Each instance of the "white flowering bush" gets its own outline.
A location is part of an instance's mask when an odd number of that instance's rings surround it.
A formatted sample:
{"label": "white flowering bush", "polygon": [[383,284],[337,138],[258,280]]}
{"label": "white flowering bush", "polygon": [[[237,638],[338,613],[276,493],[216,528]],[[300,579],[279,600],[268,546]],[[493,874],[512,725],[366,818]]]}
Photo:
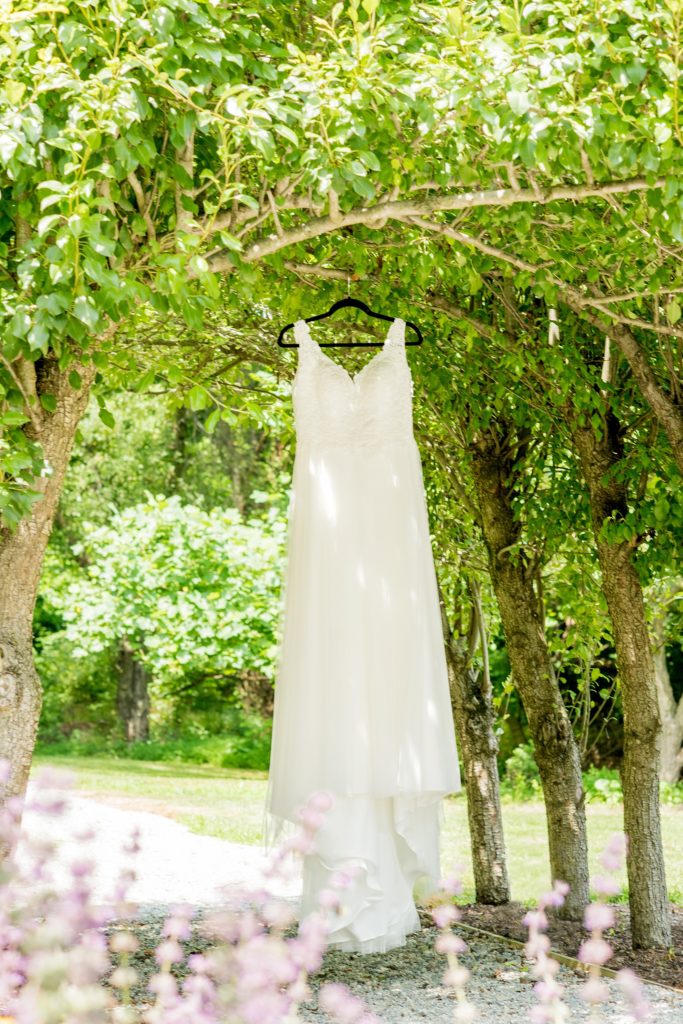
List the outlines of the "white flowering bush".
{"label": "white flowering bush", "polygon": [[[0,1024],[220,1024],[288,1024],[300,1020],[298,1008],[312,997],[309,981],[322,964],[331,922],[356,869],[336,871],[319,895],[319,909],[302,920],[295,931],[294,908],[268,890],[267,880],[292,870],[292,858],[309,852],[334,798],[325,791],[315,792],[301,809],[299,832],[280,846],[264,869],[264,888],[240,890],[228,904],[208,915],[201,927],[211,939],[205,952],[187,954],[182,943],[191,935],[194,906],[178,903],[164,922],[162,939],[153,950],[155,970],[147,980],[147,1000],[135,1003],[131,994],[140,979],[130,960],[140,946],[133,927],[137,906],[126,897],[135,870],[127,868],[114,883],[110,907],[96,907],[91,897],[92,860],[82,857],[69,864],[69,882],[56,884],[51,873],[56,845],[22,836],[22,857],[16,858],[22,808],[52,815],[63,813],[67,798],[63,779],[45,770],[36,779],[33,799],[9,798],[0,810],[0,833],[12,851],[0,868]],[[546,910],[563,902],[569,887],[559,881],[524,918],[529,930],[525,951],[532,963],[537,1001],[529,1015],[534,1024],[563,1024],[569,1015],[558,978],[559,964],[550,954]],[[468,946],[453,929],[461,915],[452,898],[462,891],[457,877],[442,878],[430,911],[438,931],[434,948],[447,958],[442,982],[455,993],[453,1020],[459,1024],[471,1024],[478,1014],[466,991],[470,973],[459,958]],[[613,910],[602,898],[617,891],[610,875],[595,881],[600,898],[586,908],[585,925],[589,933],[578,954],[589,970],[581,994],[591,1009],[591,1022],[600,1021],[600,1008],[611,994],[600,973],[613,952],[603,934],[614,922]],[[325,983],[318,990],[319,1009],[337,1024],[382,1024],[381,1020],[342,983]],[[617,977],[631,1017],[639,1022],[652,1016],[640,982],[631,970],[621,970]],[[624,836],[615,836],[601,857],[608,872],[619,868],[625,847]],[[133,858],[140,845],[135,830],[125,848]],[[103,927],[114,919],[119,924],[107,939]],[[0,783],[8,776],[8,762],[0,760]]]}

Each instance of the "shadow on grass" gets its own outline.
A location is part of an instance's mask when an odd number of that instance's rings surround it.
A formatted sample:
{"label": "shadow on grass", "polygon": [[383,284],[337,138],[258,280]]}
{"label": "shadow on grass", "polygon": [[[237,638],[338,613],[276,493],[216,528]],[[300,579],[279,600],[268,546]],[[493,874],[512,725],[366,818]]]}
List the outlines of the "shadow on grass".
{"label": "shadow on grass", "polygon": [[34,753],[32,770],[47,764],[56,767],[70,768],[85,767],[103,774],[118,775],[122,774],[148,776],[152,774],[190,779],[195,778],[225,780],[229,779],[266,780],[269,774],[263,770],[240,768],[222,768],[204,764],[194,764],[183,761],[152,761],[128,758],[104,757],[100,758],[89,755],[64,755],[50,754],[47,750]]}

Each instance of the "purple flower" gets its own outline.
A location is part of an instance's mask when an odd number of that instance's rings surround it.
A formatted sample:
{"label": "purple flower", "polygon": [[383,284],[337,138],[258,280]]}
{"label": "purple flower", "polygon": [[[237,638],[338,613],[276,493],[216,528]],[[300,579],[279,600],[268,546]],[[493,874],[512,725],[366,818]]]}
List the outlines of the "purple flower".
{"label": "purple flower", "polygon": [[444,984],[457,989],[464,987],[470,977],[470,970],[461,964],[457,964],[447,968],[443,975]]}
{"label": "purple flower", "polygon": [[195,908],[186,903],[177,905],[171,908],[171,913],[164,923],[163,930],[163,934],[168,937],[178,939],[187,939],[191,933],[190,919],[195,913]]}
{"label": "purple flower", "polygon": [[552,1000],[560,998],[563,988],[553,977],[548,977],[540,980],[534,986],[534,990],[540,1001],[544,1003],[550,1003]]}
{"label": "purple flower", "polygon": [[451,932],[447,932],[438,936],[435,943],[435,949],[439,952],[447,954],[450,953],[457,955],[466,951],[468,947],[466,943],[458,936]]}
{"label": "purple flower", "polygon": [[329,881],[331,887],[344,889],[350,886],[354,876],[359,871],[353,871],[353,869],[345,870],[340,869],[332,872]]}
{"label": "purple flower", "polygon": [[593,937],[583,942],[580,947],[579,952],[579,960],[587,964],[604,965],[613,954],[612,948],[604,939],[597,937]]}
{"label": "purple flower", "polygon": [[328,983],[321,986],[319,994],[319,1002],[322,1009],[329,1014],[340,1024],[357,1024],[363,1016],[366,1010],[365,1004],[344,985],[340,983]]}
{"label": "purple flower", "polygon": [[551,945],[548,936],[542,933],[538,933],[534,932],[525,944],[525,954],[530,959],[534,959],[544,955],[550,950]]}
{"label": "purple flower", "polygon": [[605,982],[598,978],[591,978],[580,988],[580,993],[581,997],[584,1001],[594,1005],[606,1002],[609,998],[609,990]]}
{"label": "purple flower", "polygon": [[264,921],[267,925],[273,928],[283,929],[289,926],[295,919],[295,913],[293,908],[283,900],[269,898],[263,905],[261,909],[261,914]]}
{"label": "purple flower", "polygon": [[267,990],[255,994],[239,1004],[239,1019],[246,1024],[281,1024],[290,1007],[290,1000],[286,993],[282,993],[272,990]]}
{"label": "purple flower", "polygon": [[453,904],[443,904],[432,909],[431,916],[439,928],[445,928],[458,919],[461,914]]}
{"label": "purple flower", "polygon": [[326,812],[334,806],[335,802],[334,796],[330,791],[324,790],[320,790],[311,794],[307,802],[310,807],[315,810],[321,812]]}
{"label": "purple flower", "polygon": [[523,918],[523,922],[528,928],[541,929],[547,928],[548,922],[547,918],[543,910],[539,909],[528,911]]}
{"label": "purple flower", "polygon": [[450,895],[461,895],[463,890],[463,884],[459,876],[455,874],[443,877],[439,881],[439,887]]}
{"label": "purple flower", "polygon": [[160,943],[155,950],[155,958],[159,964],[179,962],[183,959],[183,951],[181,945],[173,939],[169,939]]}
{"label": "purple flower", "polygon": [[306,806],[297,811],[297,816],[304,824],[307,828],[313,831],[317,831],[323,824],[325,820],[325,815],[321,812],[312,807]]}
{"label": "purple flower", "polygon": [[630,968],[624,968],[617,972],[616,980],[629,1006],[629,1011],[634,1020],[649,1020],[652,1015],[653,1009],[646,997],[642,983],[635,973]]}
{"label": "purple flower", "polygon": [[621,885],[616,879],[606,876],[599,876],[593,879],[594,889],[602,896],[618,895],[621,890]]}
{"label": "purple flower", "polygon": [[340,899],[338,894],[333,890],[329,888],[324,888],[319,891],[318,896],[318,902],[320,906],[326,909],[336,909],[340,907]]}
{"label": "purple flower", "polygon": [[615,921],[615,916],[613,908],[604,904],[599,902],[595,902],[588,905],[585,910],[584,919],[585,927],[590,930],[602,930],[612,927]]}

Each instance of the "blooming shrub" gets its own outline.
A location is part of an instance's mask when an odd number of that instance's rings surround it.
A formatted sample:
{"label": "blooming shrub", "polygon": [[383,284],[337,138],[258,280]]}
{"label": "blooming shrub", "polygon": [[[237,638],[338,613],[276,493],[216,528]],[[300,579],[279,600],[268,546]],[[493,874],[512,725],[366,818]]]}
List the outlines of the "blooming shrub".
{"label": "blooming shrub", "polygon": [[[241,890],[200,924],[211,943],[205,952],[186,954],[182,944],[192,933],[193,906],[177,903],[163,925],[163,937],[154,950],[155,970],[147,984],[149,998],[145,1006],[134,1005],[130,992],[139,980],[130,958],[140,946],[132,926],[137,908],[126,896],[136,872],[127,868],[115,882],[110,907],[98,908],[91,901],[92,860],[82,857],[70,864],[68,882],[55,883],[51,870],[56,845],[22,836],[22,862],[16,856],[22,809],[29,808],[42,814],[58,815],[66,809],[65,778],[47,769],[37,777],[35,798],[9,798],[0,809],[0,836],[11,852],[0,868],[0,1020],[6,1024],[139,1024],[287,1024],[299,1020],[298,1007],[312,997],[308,979],[322,966],[330,924],[356,869],[336,871],[319,897],[319,909],[302,920],[294,933],[295,911],[286,901],[274,897],[267,887]],[[526,953],[533,964],[537,1002],[530,1015],[534,1024],[562,1024],[569,1015],[557,977],[559,965],[550,954],[546,908],[562,904],[568,890],[567,884],[558,881],[525,918],[529,931]],[[438,931],[434,948],[447,958],[442,982],[455,993],[453,1020],[458,1024],[472,1024],[477,1010],[467,996],[468,969],[458,959],[468,946],[453,929],[461,915],[452,898],[462,891],[458,878],[442,878],[431,913]],[[603,934],[614,922],[612,908],[600,899],[586,908],[585,924],[590,934],[580,949],[580,958],[590,969],[581,993],[592,1008],[591,1021],[599,1021],[599,1007],[610,996],[600,971],[612,954]],[[334,797],[320,790],[300,810],[300,831],[280,846],[264,869],[264,880],[292,871],[295,859],[308,853]],[[319,988],[319,1008],[338,1024],[382,1024],[378,1017],[342,983],[325,983]],[[630,970],[621,970],[617,978],[633,1020],[645,1020],[651,1014],[640,982]],[[624,836],[615,836],[601,859],[606,871],[619,869],[624,850]],[[613,894],[617,886],[609,876],[593,882],[600,896]],[[113,919],[124,923],[106,939],[102,927]],[[133,857],[140,847],[135,830],[125,848]],[[7,779],[9,763],[0,760],[0,785]]]}

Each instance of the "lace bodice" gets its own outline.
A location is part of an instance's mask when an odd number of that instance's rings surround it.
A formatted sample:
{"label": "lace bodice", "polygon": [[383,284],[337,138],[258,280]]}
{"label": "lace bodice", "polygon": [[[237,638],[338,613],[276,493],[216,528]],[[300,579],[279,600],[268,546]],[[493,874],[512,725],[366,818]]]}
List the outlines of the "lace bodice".
{"label": "lace bodice", "polygon": [[414,442],[412,416],[413,381],[405,350],[405,321],[396,318],[391,324],[382,348],[353,376],[339,363],[327,356],[312,337],[307,323],[303,320],[296,321],[293,332],[298,343],[298,366],[292,382],[292,395],[298,447],[303,442],[380,447],[384,443],[400,441]]}

